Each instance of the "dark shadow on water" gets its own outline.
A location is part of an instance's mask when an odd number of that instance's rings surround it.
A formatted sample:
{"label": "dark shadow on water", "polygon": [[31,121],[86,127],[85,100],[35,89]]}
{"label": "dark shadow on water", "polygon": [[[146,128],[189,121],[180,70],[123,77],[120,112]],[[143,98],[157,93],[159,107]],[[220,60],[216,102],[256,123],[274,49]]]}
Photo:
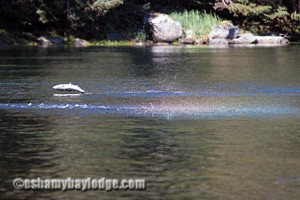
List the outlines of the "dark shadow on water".
{"label": "dark shadow on water", "polygon": [[[0,193],[2,193],[4,199],[10,199],[9,196],[13,194],[29,200],[33,194],[32,192],[20,191],[14,190],[12,183],[13,179],[20,177],[21,178],[35,178],[44,174],[43,169],[50,169],[56,166],[52,159],[58,158],[53,154],[53,150],[56,148],[55,143],[51,143],[51,139],[55,134],[51,130],[51,124],[47,116],[39,116],[29,113],[18,113],[8,112],[4,110],[0,110],[0,169],[1,173],[0,186]],[[55,171],[52,172],[48,171],[47,176],[55,176]]]}

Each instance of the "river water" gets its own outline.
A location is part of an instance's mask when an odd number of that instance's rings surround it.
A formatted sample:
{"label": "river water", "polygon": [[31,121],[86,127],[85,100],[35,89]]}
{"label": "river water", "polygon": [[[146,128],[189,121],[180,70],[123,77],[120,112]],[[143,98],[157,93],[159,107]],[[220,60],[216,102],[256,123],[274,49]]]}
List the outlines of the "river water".
{"label": "river water", "polygon": [[[215,48],[167,46],[147,47],[48,48],[26,47],[0,48],[0,199],[187,199],[230,200],[235,199],[272,200],[283,199],[296,200],[300,199],[300,46],[237,48]],[[15,190],[12,185],[12,179],[19,178],[88,178],[145,178],[147,190],[106,191],[100,190],[85,191],[33,190]],[[87,91],[82,95],[72,95],[67,92],[59,92],[52,89],[55,84],[71,82],[77,84]]]}

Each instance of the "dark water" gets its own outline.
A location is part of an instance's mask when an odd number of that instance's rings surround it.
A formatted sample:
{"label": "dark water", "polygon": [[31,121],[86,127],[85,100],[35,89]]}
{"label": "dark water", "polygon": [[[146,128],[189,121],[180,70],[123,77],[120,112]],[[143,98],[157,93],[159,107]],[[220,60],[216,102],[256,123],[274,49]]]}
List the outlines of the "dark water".
{"label": "dark water", "polygon": [[[271,199],[300,199],[300,46],[261,48],[211,48],[158,46],[156,47],[121,47],[76,49],[72,48],[16,48],[0,49],[0,198],[5,199],[201,199]],[[30,191],[14,190],[11,183],[16,177],[29,178],[87,178],[145,178],[147,182],[147,189],[143,191],[65,191]],[[83,95],[65,95],[52,89],[52,85],[71,82],[77,84],[88,92]]]}

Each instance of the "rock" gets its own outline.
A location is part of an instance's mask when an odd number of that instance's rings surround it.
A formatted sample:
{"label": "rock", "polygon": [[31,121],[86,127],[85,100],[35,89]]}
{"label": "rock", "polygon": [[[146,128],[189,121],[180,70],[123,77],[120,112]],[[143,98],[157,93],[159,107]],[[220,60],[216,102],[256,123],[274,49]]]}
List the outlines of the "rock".
{"label": "rock", "polygon": [[230,42],[226,39],[221,39],[217,38],[219,39],[209,39],[208,44],[211,45],[228,45],[229,43]]}
{"label": "rock", "polygon": [[206,40],[205,42],[204,38],[200,38],[196,40],[195,39],[195,43],[200,45],[205,44],[206,44]]}
{"label": "rock", "polygon": [[189,29],[185,31],[185,37],[183,38],[181,38],[178,40],[179,44],[193,44],[195,43],[195,39],[193,38],[194,36],[194,32],[191,30]]}
{"label": "rock", "polygon": [[234,38],[232,42],[234,44],[257,44],[257,40],[255,36],[254,35],[250,33],[245,33],[247,34],[241,34],[238,38]]}
{"label": "rock", "polygon": [[0,37],[0,47],[8,46],[13,45],[17,44],[13,41],[3,38]]}
{"label": "rock", "polygon": [[144,18],[146,21],[145,25],[145,29],[148,39],[149,39],[155,42],[165,42],[170,43],[182,37],[183,33],[182,27],[181,24],[173,20],[172,18],[165,14],[156,13],[152,13],[148,15],[150,16]]}
{"label": "rock", "polygon": [[211,33],[210,31],[209,36],[208,34],[209,39],[233,39],[237,37],[239,31],[237,26],[235,26],[231,23],[227,23],[225,24],[217,25],[213,27]]}
{"label": "rock", "polygon": [[39,43],[40,44],[45,46],[49,46],[52,45],[51,41],[50,41],[44,37],[42,36],[37,39]]}
{"label": "rock", "polygon": [[255,36],[257,40],[257,43],[260,44],[278,45],[285,45],[289,43],[289,41],[285,38],[281,36]]}
{"label": "rock", "polygon": [[195,42],[196,41],[192,38],[181,38],[177,41],[181,44],[194,44]]}
{"label": "rock", "polygon": [[187,29],[189,30],[185,31],[185,38],[193,38],[194,37],[194,33],[193,30]]}
{"label": "rock", "polygon": [[78,47],[84,47],[88,46],[88,42],[85,40],[77,38],[75,38],[74,43],[75,46]]}
{"label": "rock", "polygon": [[64,41],[61,37],[58,37],[47,35],[43,36],[42,36],[37,39],[40,44],[43,45],[47,46],[52,45],[61,45],[65,42]]}

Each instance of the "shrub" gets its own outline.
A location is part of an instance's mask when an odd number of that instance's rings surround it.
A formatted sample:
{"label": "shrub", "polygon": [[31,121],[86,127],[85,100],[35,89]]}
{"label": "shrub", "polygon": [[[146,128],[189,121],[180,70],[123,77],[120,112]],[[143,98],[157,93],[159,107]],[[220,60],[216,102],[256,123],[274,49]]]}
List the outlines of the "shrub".
{"label": "shrub", "polygon": [[277,33],[286,34],[293,36],[294,35],[300,34],[300,28],[299,24],[300,20],[300,15],[299,10],[296,5],[296,1],[271,1],[267,0],[263,1],[247,0],[237,0],[230,3],[228,9],[233,15],[239,23],[242,28],[249,30],[254,33],[259,34]]}

